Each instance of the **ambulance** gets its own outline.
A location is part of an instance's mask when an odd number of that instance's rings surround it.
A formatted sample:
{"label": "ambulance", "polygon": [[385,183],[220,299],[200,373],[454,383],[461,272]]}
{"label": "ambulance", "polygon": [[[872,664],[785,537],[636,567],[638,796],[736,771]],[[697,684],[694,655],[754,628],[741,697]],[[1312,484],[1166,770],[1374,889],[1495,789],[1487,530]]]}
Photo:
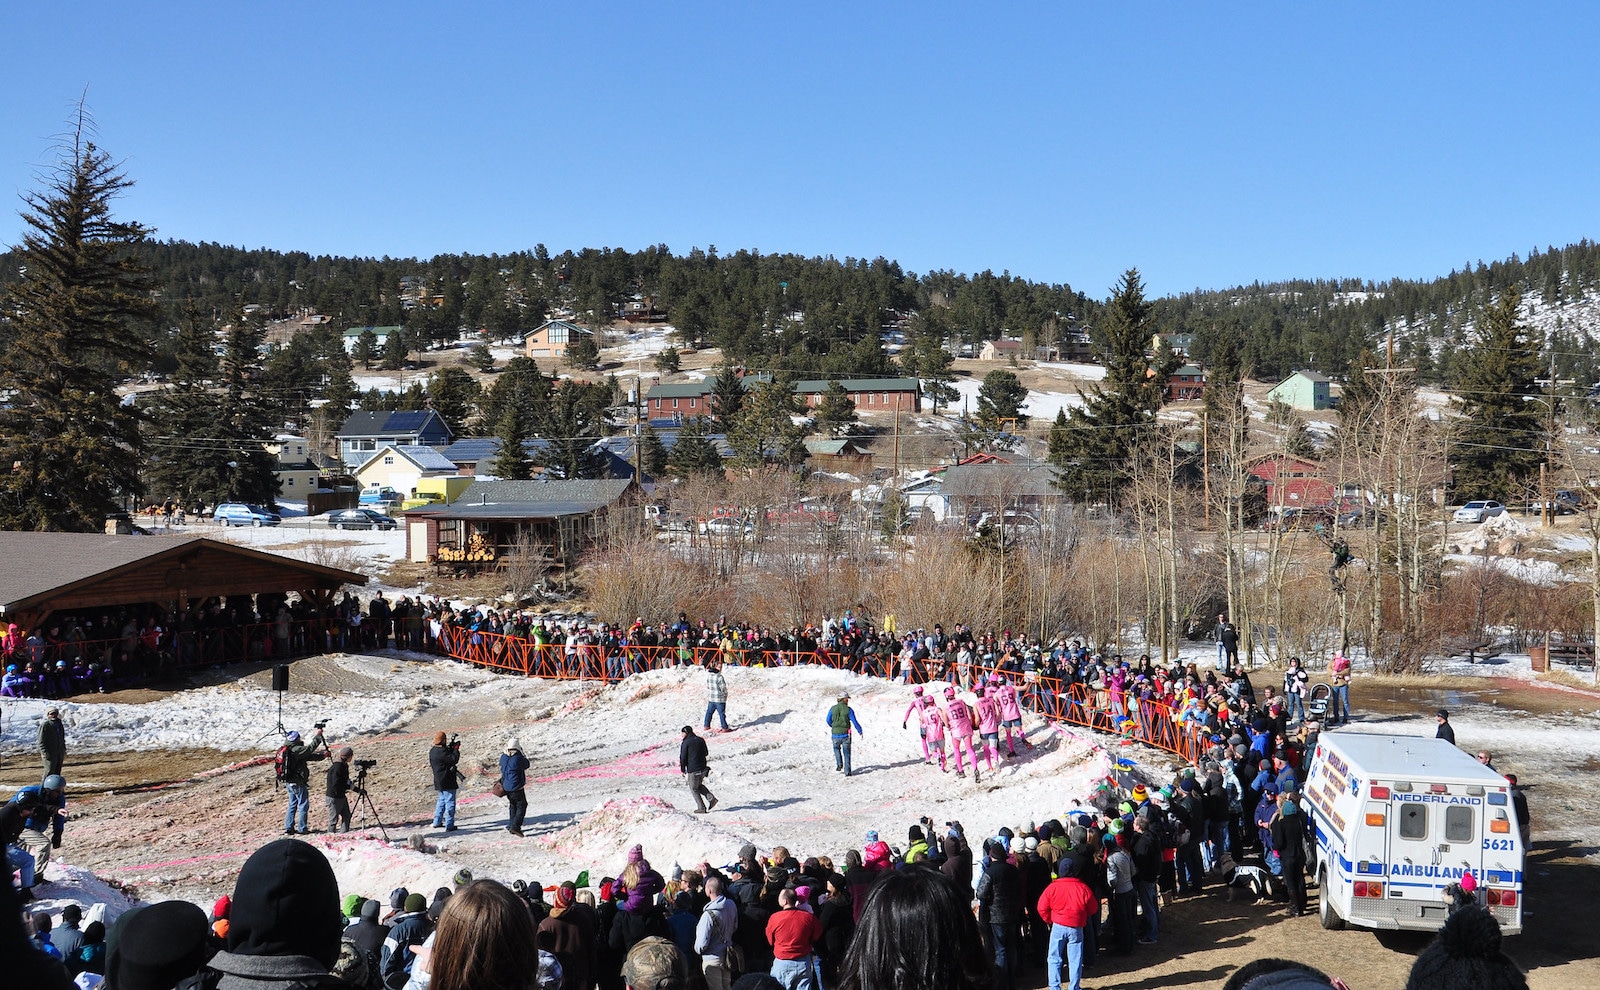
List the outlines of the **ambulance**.
{"label": "ambulance", "polygon": [[1524,855],[1507,780],[1443,739],[1337,731],[1321,733],[1304,782],[1303,795],[1314,826],[1317,855],[1313,868],[1320,892],[1319,914],[1323,927],[1335,930],[1351,925],[1369,928],[1432,931],[1441,928],[1448,912],[1445,889],[1470,872],[1477,883],[1476,898],[1497,918],[1505,935],[1521,933]]}

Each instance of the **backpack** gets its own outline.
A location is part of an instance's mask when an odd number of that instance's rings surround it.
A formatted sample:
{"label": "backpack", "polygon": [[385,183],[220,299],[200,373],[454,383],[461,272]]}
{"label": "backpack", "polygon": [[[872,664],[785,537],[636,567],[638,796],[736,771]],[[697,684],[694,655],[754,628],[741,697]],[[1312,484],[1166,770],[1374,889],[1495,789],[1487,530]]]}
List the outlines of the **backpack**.
{"label": "backpack", "polygon": [[274,757],[274,767],[275,781],[280,784],[286,781],[286,776],[288,769],[289,759],[288,744],[283,744],[277,750]]}

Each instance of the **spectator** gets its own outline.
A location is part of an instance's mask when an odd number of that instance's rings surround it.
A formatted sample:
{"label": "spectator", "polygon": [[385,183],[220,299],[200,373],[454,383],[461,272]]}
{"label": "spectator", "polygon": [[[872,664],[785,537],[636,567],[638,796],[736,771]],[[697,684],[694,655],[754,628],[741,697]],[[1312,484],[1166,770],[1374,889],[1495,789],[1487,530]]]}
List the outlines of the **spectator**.
{"label": "spectator", "polygon": [[326,774],[325,795],[325,807],[328,821],[327,832],[350,832],[351,810],[348,798],[350,787],[350,765],[353,758],[353,749],[348,746],[343,746],[333,754],[333,759]]}
{"label": "spectator", "polygon": [[1470,987],[1477,990],[1526,990],[1528,982],[1516,964],[1502,952],[1502,933],[1499,925],[1487,908],[1473,904],[1449,915],[1433,942],[1418,955],[1407,980],[1406,990],[1453,990]]}
{"label": "spectator", "polygon": [[855,926],[855,908],[850,891],[843,877],[831,872],[826,881],[827,895],[818,913],[822,934],[817,950],[827,985],[832,986],[837,983],[837,973],[854,934]]}
{"label": "spectator", "polygon": [[814,984],[813,947],[821,935],[821,923],[812,913],[800,909],[797,895],[793,890],[785,888],[778,895],[778,910],[767,921],[766,935],[774,957],[771,972],[772,977],[784,985],[785,990],[822,990]]}
{"label": "spectator", "polygon": [[694,951],[700,956],[702,969],[708,990],[728,990],[732,982],[732,965],[729,957],[739,920],[737,907],[725,894],[725,881],[721,876],[713,875],[705,880],[705,892],[710,899],[700,914],[695,933]]}
{"label": "spectator", "polygon": [[523,834],[522,828],[528,806],[526,794],[526,772],[531,764],[522,751],[519,740],[513,736],[507,742],[499,759],[500,784],[508,803],[508,818],[507,831],[520,838]]}
{"label": "spectator", "polygon": [[857,931],[842,964],[838,990],[985,990],[990,986],[991,972],[967,892],[936,871],[923,867],[915,867],[886,874],[869,895]]}
{"label": "spectator", "polygon": [[1157,887],[1162,861],[1161,843],[1152,830],[1148,815],[1142,812],[1133,817],[1134,839],[1130,850],[1133,866],[1133,880],[1140,910],[1139,944],[1156,944],[1159,934],[1159,902]]}
{"label": "spectator", "polygon": [[990,840],[984,845],[988,861],[978,882],[976,894],[981,916],[986,913],[990,932],[999,990],[1012,990],[1016,976],[1020,970],[1020,924],[1022,919],[1021,898],[1021,872],[1009,862],[1004,840]]}
{"label": "spectator", "polygon": [[79,927],[82,917],[82,908],[76,904],[69,904],[62,909],[62,924],[51,932],[51,944],[62,954],[62,958],[70,960],[82,943],[83,935]]}
{"label": "spectator", "polygon": [[1449,722],[1449,711],[1444,709],[1439,709],[1436,713],[1437,726],[1435,738],[1444,739],[1455,746],[1456,742],[1453,728]]}
{"label": "spectator", "polygon": [[272,990],[287,983],[323,980],[339,957],[343,922],[339,906],[337,882],[326,858],[317,848],[296,840],[280,839],[258,849],[241,868],[232,899],[227,950],[214,955],[207,968],[220,974],[216,990]]}
{"label": "spectator", "polygon": [[416,962],[416,948],[425,942],[433,929],[426,913],[428,903],[422,893],[410,893],[405,896],[401,913],[395,917],[383,945],[380,961],[380,977],[387,990],[403,990]]}
{"label": "spectator", "polygon": [[1280,795],[1277,815],[1272,818],[1270,825],[1271,845],[1278,855],[1290,899],[1290,917],[1298,917],[1304,914],[1306,907],[1306,896],[1304,872],[1305,862],[1304,848],[1305,824],[1293,792],[1287,792]]}
{"label": "spectator", "polygon": [[440,917],[429,964],[430,990],[531,990],[539,965],[535,930],[527,906],[507,888],[491,880],[478,880],[450,898]]}
{"label": "spectator", "polygon": [[726,716],[727,687],[720,661],[713,659],[706,664],[707,704],[704,719],[703,730],[710,731],[713,714],[719,718],[720,731],[729,732]]}
{"label": "spectator", "polygon": [[57,960],[64,960],[63,953],[55,947],[50,938],[53,924],[51,915],[46,911],[32,913],[30,918],[32,933],[31,941],[35,949]]}
{"label": "spectator", "polygon": [[40,723],[37,740],[37,746],[44,769],[43,776],[58,775],[62,772],[66,748],[64,728],[58,708],[52,706],[46,712],[45,718]]}
{"label": "spectator", "polygon": [[381,906],[378,901],[364,898],[358,911],[358,920],[345,929],[342,938],[352,943],[364,954],[369,973],[377,975],[380,971],[384,946],[390,930],[389,926],[378,922]]}
{"label": "spectator", "polygon": [[623,963],[621,973],[623,984],[629,990],[686,990],[688,977],[684,958],[671,940],[663,937],[651,936],[642,940],[630,949]]}
{"label": "spectator", "polygon": [[[310,744],[304,743],[297,731],[288,731],[284,748],[283,779],[288,797],[288,805],[285,817],[285,831],[286,835],[309,834],[308,820],[309,812],[308,786],[309,778],[309,762],[325,759],[326,745],[322,729],[318,727]],[[320,745],[322,752],[317,752]]]}
{"label": "spectator", "polygon": [[66,961],[68,974],[74,977],[84,973],[103,976],[105,971],[106,957],[106,929],[101,921],[92,921],[83,929],[83,940],[77,949]]}
{"label": "spectator", "polygon": [[1519,785],[1517,775],[1508,773],[1504,776],[1510,785],[1512,801],[1514,811],[1522,841],[1523,848],[1525,853],[1531,850],[1531,815],[1526,794],[1523,788]]}
{"label": "spectator", "polygon": [[1329,977],[1314,968],[1295,961],[1273,958],[1266,958],[1253,961],[1241,967],[1223,984],[1222,990],[1320,990],[1334,986]]}
{"label": "spectator", "polygon": [[595,942],[594,919],[582,910],[575,910],[575,885],[569,881],[559,886],[552,896],[552,905],[547,916],[537,927],[542,940],[548,935],[548,950],[556,955],[563,971],[566,986],[572,990],[585,990],[593,984],[591,976],[594,972]]}
{"label": "spectator", "polygon": [[1068,968],[1068,990],[1080,990],[1087,928],[1099,917],[1100,901],[1086,884],[1077,876],[1078,860],[1064,859],[1060,876],[1045,889],[1038,902],[1039,915],[1050,928],[1047,973],[1049,990],[1061,990],[1061,967],[1064,960]]}
{"label": "spectator", "polygon": [[139,908],[122,928],[115,946],[108,954],[105,965],[107,986],[119,990],[166,990],[197,974],[206,963],[211,935],[204,910],[189,902],[169,900]]}

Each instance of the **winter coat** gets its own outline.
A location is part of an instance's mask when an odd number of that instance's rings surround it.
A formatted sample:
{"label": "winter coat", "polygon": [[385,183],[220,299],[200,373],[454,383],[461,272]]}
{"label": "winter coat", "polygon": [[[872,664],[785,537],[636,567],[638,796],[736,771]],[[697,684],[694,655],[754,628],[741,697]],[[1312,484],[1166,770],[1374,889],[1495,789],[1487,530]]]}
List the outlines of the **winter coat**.
{"label": "winter coat", "polygon": [[65,755],[65,747],[64,726],[61,720],[46,718],[40,722],[37,743],[38,750],[52,762],[61,762]]}
{"label": "winter coat", "polygon": [[880,870],[888,868],[892,861],[892,854],[889,846],[881,840],[866,844],[863,849],[863,865],[869,869]]}
{"label": "winter coat", "polygon": [[394,921],[384,942],[380,968],[381,978],[387,990],[402,990],[409,976],[414,958],[413,949],[425,941],[433,927],[424,912],[399,915]]}
{"label": "winter coat", "polygon": [[430,749],[429,758],[434,790],[439,791],[454,791],[458,788],[457,775],[457,765],[459,761],[459,750],[454,748],[442,745],[435,745]]}
{"label": "winter coat", "polygon": [[585,913],[570,909],[553,909],[537,928],[541,934],[549,933],[553,939],[549,950],[555,953],[562,967],[565,987],[571,990],[587,990],[593,983],[595,948],[595,935],[592,918]]}
{"label": "winter coat", "polygon": [[694,950],[698,955],[724,957],[729,946],[733,944],[739,921],[737,905],[726,896],[720,896],[706,904],[701,913],[696,927]]}
{"label": "winter coat", "polygon": [[818,955],[835,966],[843,959],[853,937],[856,920],[852,898],[847,894],[839,897],[830,897],[821,907],[819,914],[822,934],[817,946]]}
{"label": "winter coat", "polygon": [[680,745],[679,761],[680,765],[680,772],[687,774],[694,773],[705,773],[708,768],[708,747],[704,738],[693,734],[684,737]]}
{"label": "winter coat", "polygon": [[1023,912],[1022,905],[1022,876],[1017,867],[1002,859],[990,861],[978,882],[976,896],[978,903],[987,907],[991,924],[1013,924],[1021,921]]}
{"label": "winter coat", "polygon": [[1049,924],[1073,928],[1084,928],[1100,911],[1100,901],[1084,882],[1075,877],[1068,877],[1053,881],[1040,897],[1037,903],[1038,912],[1042,920]]}
{"label": "winter coat", "polygon": [[500,781],[502,789],[508,792],[519,791],[524,789],[526,785],[526,772],[530,765],[528,759],[520,752],[514,753],[502,753],[499,759]]}
{"label": "winter coat", "polygon": [[673,932],[659,909],[651,907],[643,911],[619,910],[612,921],[608,935],[608,946],[623,958],[640,941],[647,936],[658,936],[672,941]]}
{"label": "winter coat", "polygon": [[971,890],[973,879],[973,861],[971,849],[964,837],[947,835],[944,841],[945,862],[941,865],[941,870],[945,875],[959,884],[963,890]]}

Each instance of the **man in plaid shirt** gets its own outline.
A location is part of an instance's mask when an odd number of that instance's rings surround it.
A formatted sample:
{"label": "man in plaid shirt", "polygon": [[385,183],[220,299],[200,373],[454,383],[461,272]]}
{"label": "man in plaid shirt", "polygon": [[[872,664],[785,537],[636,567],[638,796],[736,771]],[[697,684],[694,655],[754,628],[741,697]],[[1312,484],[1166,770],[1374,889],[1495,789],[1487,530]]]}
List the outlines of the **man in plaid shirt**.
{"label": "man in plaid shirt", "polygon": [[727,686],[721,671],[722,667],[720,660],[712,659],[707,664],[707,705],[704,718],[703,730],[710,730],[713,713],[718,716],[720,723],[720,731],[725,732],[730,731],[726,719]]}

